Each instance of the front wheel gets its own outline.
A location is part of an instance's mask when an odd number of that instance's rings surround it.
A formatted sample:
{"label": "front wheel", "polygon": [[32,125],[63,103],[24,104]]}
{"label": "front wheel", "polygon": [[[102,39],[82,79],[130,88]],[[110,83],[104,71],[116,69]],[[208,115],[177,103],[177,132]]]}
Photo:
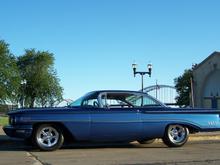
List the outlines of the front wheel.
{"label": "front wheel", "polygon": [[163,139],[162,139],[165,144],[170,147],[180,147],[184,145],[187,141],[189,136],[189,131],[187,127],[180,125],[169,125],[166,129]]}
{"label": "front wheel", "polygon": [[34,134],[34,141],[37,146],[42,150],[47,151],[52,151],[60,148],[62,145],[64,141],[64,138],[62,132],[59,127],[55,126],[57,125],[47,124],[41,124],[36,130]]}

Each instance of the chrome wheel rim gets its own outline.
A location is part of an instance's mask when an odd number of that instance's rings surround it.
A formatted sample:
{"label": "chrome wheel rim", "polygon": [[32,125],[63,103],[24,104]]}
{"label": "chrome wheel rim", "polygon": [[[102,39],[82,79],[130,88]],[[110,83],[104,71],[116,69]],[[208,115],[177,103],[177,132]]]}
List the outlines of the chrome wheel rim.
{"label": "chrome wheel rim", "polygon": [[185,128],[183,126],[179,125],[171,125],[170,127],[169,125],[168,132],[169,140],[170,138],[171,142],[176,143],[180,143],[184,141],[186,137],[187,133]]}
{"label": "chrome wheel rim", "polygon": [[51,127],[44,127],[46,128],[42,128],[37,135],[37,138],[38,144],[44,147],[48,147],[48,148],[52,147],[57,144],[59,138],[59,134],[57,130],[55,128]]}

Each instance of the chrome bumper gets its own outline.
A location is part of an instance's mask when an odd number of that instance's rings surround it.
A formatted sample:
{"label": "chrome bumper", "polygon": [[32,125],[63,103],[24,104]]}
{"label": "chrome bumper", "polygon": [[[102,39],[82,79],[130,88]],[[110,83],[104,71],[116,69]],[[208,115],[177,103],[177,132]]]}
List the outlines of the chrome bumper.
{"label": "chrome bumper", "polygon": [[32,129],[33,130],[31,125],[27,125],[15,126],[8,125],[8,126],[3,127],[3,129],[6,134],[7,135],[11,137],[20,138],[26,139],[27,138],[31,137],[32,133]]}

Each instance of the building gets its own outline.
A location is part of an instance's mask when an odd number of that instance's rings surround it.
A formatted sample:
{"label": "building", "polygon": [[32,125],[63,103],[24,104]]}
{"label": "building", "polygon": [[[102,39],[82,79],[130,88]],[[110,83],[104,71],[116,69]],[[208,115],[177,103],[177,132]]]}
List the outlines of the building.
{"label": "building", "polygon": [[212,54],[199,64],[194,67],[193,70],[193,87],[194,103],[195,107],[204,108],[216,108],[220,109],[220,52],[214,52]]}

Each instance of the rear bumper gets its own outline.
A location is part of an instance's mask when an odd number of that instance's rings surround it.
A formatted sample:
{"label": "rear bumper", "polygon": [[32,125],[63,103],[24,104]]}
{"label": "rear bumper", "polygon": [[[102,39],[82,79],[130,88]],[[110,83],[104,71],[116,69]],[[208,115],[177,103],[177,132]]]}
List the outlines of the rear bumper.
{"label": "rear bumper", "polygon": [[27,138],[31,137],[32,133],[32,129],[33,130],[31,125],[27,125],[15,126],[8,125],[8,126],[3,127],[3,129],[6,134],[7,135],[11,137],[20,138],[26,139]]}

